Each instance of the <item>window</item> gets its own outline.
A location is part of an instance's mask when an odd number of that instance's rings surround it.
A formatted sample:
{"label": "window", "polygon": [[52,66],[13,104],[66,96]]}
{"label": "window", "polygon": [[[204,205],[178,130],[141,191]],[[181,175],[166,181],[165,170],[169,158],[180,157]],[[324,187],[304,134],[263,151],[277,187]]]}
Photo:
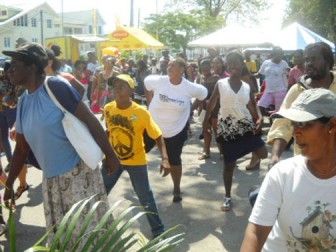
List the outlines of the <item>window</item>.
{"label": "window", "polygon": [[92,25],[90,25],[88,26],[89,30],[89,34],[92,34],[93,32],[93,30]]}
{"label": "window", "polygon": [[52,20],[48,19],[47,22],[47,28],[52,28]]}
{"label": "window", "polygon": [[32,42],[37,43],[38,43],[38,39],[36,38],[32,38]]}
{"label": "window", "polygon": [[56,28],[60,28],[60,24],[55,24],[54,27]]}
{"label": "window", "polygon": [[26,26],[27,28],[28,24],[28,18],[27,14],[23,16],[22,16],[19,18],[13,21],[13,25],[16,26]]}
{"label": "window", "polygon": [[1,10],[1,11],[0,15],[3,16],[7,16],[7,10]]}
{"label": "window", "polygon": [[64,34],[67,35],[72,35],[73,34],[72,29],[73,28],[65,27],[64,28]]}
{"label": "window", "polygon": [[102,29],[102,27],[100,26],[98,26],[98,34],[103,34]]}
{"label": "window", "polygon": [[10,46],[10,38],[9,37],[5,37],[4,40],[4,46],[5,48],[9,48]]}
{"label": "window", "polygon": [[31,26],[33,27],[37,27],[37,22],[36,18],[32,18],[31,21]]}
{"label": "window", "polygon": [[82,34],[83,32],[82,33],[82,28],[74,28],[74,34]]}

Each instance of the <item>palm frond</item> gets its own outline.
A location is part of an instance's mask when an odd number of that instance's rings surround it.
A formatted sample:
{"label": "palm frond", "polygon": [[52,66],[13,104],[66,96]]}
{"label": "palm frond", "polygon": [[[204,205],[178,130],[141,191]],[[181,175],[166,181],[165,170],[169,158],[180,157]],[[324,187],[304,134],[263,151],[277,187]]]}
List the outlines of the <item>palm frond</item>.
{"label": "palm frond", "polygon": [[[115,252],[133,250],[135,245],[140,246],[139,252],[154,252],[163,251],[161,252],[172,251],[184,240],[184,232],[173,236],[172,234],[177,231],[178,225],[169,229],[161,235],[148,242],[141,238],[142,234],[140,232],[140,239],[135,232],[130,232],[130,228],[134,223],[138,219],[142,216],[149,213],[142,211],[130,218],[126,217],[136,208],[140,206],[131,206],[124,210],[113,219],[113,213],[120,204],[121,200],[112,205],[99,221],[93,230],[88,230],[93,219],[95,212],[100,204],[108,204],[107,202],[99,201],[94,203],[87,213],[85,213],[85,218],[82,224],[78,235],[75,239],[75,243],[70,249],[70,251],[78,251],[81,241],[85,240],[85,244],[82,245],[81,252],[97,251],[106,252],[113,250]],[[76,202],[63,218],[58,228],[50,247],[45,247],[41,245],[48,235],[47,233],[31,248],[25,252],[46,251],[64,251],[67,247],[72,236],[76,225],[79,219],[84,213],[83,213],[87,205],[94,196]]]}

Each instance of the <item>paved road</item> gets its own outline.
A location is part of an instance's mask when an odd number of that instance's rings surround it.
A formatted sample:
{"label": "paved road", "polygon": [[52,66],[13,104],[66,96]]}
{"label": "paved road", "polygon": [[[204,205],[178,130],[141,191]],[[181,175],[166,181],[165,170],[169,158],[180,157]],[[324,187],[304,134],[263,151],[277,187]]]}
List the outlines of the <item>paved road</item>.
{"label": "paved road", "polygon": [[[222,164],[214,144],[212,149],[213,153],[210,159],[198,161],[198,152],[202,150],[202,143],[198,138],[200,131],[200,124],[196,119],[192,124],[192,135],[185,146],[183,156],[183,176],[182,181],[183,199],[182,203],[172,203],[172,182],[170,177],[164,178],[160,177],[158,168],[159,164],[158,152],[155,148],[148,156],[150,180],[162,218],[167,228],[178,224],[182,225],[179,230],[186,233],[184,241],[176,251],[180,252],[191,251],[239,251],[240,246],[251,208],[248,202],[247,193],[250,187],[261,182],[267,171],[266,166],[267,160],[262,161],[260,170],[245,172],[245,167],[248,163],[250,155],[239,160],[238,167],[235,171],[232,194],[234,207],[232,211],[227,213],[220,211],[224,193],[222,178]],[[16,225],[17,251],[23,251],[34,244],[45,232],[45,223],[42,204],[41,185],[42,172],[34,168],[29,168],[27,180],[31,187],[28,193],[24,193],[17,203],[17,208],[15,213]],[[128,206],[139,204],[136,196],[130,184],[127,173],[124,173],[115,188],[108,196],[109,202],[112,203],[120,199],[125,199],[120,206],[120,211]],[[142,232],[146,237],[151,238],[150,230],[145,216],[133,225],[132,230]],[[4,251],[9,251],[7,237],[3,235],[0,239],[0,245]],[[290,156],[292,152],[288,151],[284,156]],[[1,158],[4,166],[6,158]],[[5,212],[5,218],[9,215]]]}

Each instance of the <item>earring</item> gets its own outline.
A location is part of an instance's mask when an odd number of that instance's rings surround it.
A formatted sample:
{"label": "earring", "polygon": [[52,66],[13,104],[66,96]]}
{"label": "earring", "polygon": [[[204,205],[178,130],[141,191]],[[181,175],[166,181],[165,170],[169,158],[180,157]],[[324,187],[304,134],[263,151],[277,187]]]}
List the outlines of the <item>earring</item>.
{"label": "earring", "polygon": [[331,130],[330,129],[328,133],[331,134]]}

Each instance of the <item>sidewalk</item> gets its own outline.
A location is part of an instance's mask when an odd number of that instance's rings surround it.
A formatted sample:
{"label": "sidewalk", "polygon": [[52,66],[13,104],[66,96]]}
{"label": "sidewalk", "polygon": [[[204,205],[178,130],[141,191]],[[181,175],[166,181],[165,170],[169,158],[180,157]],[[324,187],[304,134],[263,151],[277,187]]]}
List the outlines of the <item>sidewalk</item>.
{"label": "sidewalk", "polygon": [[[248,200],[247,194],[250,187],[261,183],[267,171],[267,159],[262,161],[260,170],[250,171],[245,171],[245,167],[249,162],[250,154],[238,161],[238,169],[235,170],[232,190],[233,208],[231,212],[224,212],[220,210],[224,195],[222,176],[223,163],[220,159],[215,144],[213,144],[211,158],[202,161],[198,160],[198,154],[202,149],[203,143],[198,138],[201,127],[196,116],[191,126],[193,135],[188,139],[182,155],[183,165],[183,175],[181,185],[184,200],[180,203],[172,203],[172,182],[170,177],[162,178],[159,173],[159,165],[160,161],[157,149],[153,149],[148,155],[149,162],[148,166],[150,182],[157,202],[161,217],[167,228],[180,224],[179,232],[186,232],[184,241],[176,251],[180,252],[191,251],[229,251],[235,252],[239,250],[251,209]],[[31,186],[29,191],[24,193],[17,203],[17,208],[15,212],[17,245],[17,251],[23,251],[34,244],[46,232],[42,201],[41,186],[42,172],[34,167],[28,169],[27,181]],[[127,173],[123,173],[117,185],[108,196],[109,202],[113,203],[120,199],[125,199],[117,211],[121,211],[131,205],[140,205],[132,188]],[[142,217],[132,228],[135,232],[140,231],[148,238],[152,237],[146,217]],[[0,239],[0,245],[3,251],[9,251],[7,238],[4,234]],[[284,157],[291,157],[291,151],[285,151]],[[3,166],[5,166],[5,158],[2,158]],[[8,215],[5,210],[5,219]]]}

